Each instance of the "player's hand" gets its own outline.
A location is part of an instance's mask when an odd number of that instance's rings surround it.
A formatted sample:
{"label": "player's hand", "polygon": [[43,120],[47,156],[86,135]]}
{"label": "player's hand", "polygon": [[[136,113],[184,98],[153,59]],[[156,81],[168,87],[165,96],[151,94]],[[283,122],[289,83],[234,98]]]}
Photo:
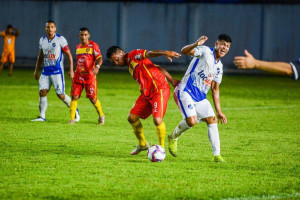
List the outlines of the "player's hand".
{"label": "player's hand", "polygon": [[208,37],[206,36],[202,36],[195,42],[196,46],[198,46],[203,45],[208,39]]}
{"label": "player's hand", "polygon": [[39,78],[39,76],[37,71],[35,71],[34,73],[34,77],[37,81]]}
{"label": "player's hand", "polygon": [[166,55],[165,55],[170,62],[172,62],[172,57],[175,58],[179,58],[181,55],[178,53],[174,51],[166,51]]}
{"label": "player's hand", "polygon": [[94,67],[92,71],[93,75],[97,75],[99,71],[99,68],[98,67]]}
{"label": "player's hand", "polygon": [[222,113],[222,112],[218,112],[220,113],[217,113],[218,122],[223,124],[227,124],[227,119],[225,115],[225,114]]}
{"label": "player's hand", "polygon": [[251,69],[255,68],[256,59],[254,58],[252,54],[250,54],[246,49],[245,52],[244,50],[245,56],[239,56],[235,57],[234,62],[235,65],[240,69]]}
{"label": "player's hand", "polygon": [[70,79],[73,79],[74,77],[74,72],[73,71],[69,71],[69,75]]}
{"label": "player's hand", "polygon": [[173,79],[171,83],[172,84],[174,88],[180,83],[180,81],[176,79]]}

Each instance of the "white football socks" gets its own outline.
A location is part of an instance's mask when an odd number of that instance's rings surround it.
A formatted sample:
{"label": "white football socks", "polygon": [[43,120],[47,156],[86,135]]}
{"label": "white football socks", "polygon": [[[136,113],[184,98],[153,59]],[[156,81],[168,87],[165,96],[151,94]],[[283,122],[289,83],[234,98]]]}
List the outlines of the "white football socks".
{"label": "white football socks", "polygon": [[45,119],[45,117],[47,106],[47,96],[43,97],[40,97],[39,99],[39,103],[40,117]]}
{"label": "white football socks", "polygon": [[184,130],[185,132],[186,130],[192,128],[188,126],[185,119],[181,121],[174,130],[171,136],[171,138],[177,140],[179,136],[183,134]]}
{"label": "white football socks", "polygon": [[70,106],[71,98],[67,95],[65,93],[65,99],[63,101],[69,108]]}
{"label": "white football socks", "polygon": [[214,156],[219,155],[220,155],[220,144],[218,128],[217,123],[213,124],[208,124],[207,126],[208,136],[211,143],[212,149]]}

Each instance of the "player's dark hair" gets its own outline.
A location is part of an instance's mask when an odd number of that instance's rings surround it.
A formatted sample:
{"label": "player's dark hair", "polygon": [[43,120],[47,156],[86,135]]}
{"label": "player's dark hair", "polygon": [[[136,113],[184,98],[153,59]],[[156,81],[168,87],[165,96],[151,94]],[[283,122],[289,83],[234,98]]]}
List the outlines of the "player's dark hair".
{"label": "player's dark hair", "polygon": [[123,50],[118,46],[113,46],[109,47],[109,48],[107,51],[106,56],[109,60],[111,58],[112,54],[114,54],[121,50]]}
{"label": "player's dark hair", "polygon": [[230,36],[226,34],[220,34],[218,37],[218,41],[224,40],[226,42],[232,43],[232,40]]}
{"label": "player's dark hair", "polygon": [[13,28],[13,25],[12,24],[8,24],[7,27],[7,29],[12,28]]}
{"label": "player's dark hair", "polygon": [[51,23],[55,24],[55,27],[56,25],[55,21],[51,20],[49,20],[45,23]]}
{"label": "player's dark hair", "polygon": [[78,30],[81,31],[88,31],[89,33],[89,29],[86,27],[82,27]]}

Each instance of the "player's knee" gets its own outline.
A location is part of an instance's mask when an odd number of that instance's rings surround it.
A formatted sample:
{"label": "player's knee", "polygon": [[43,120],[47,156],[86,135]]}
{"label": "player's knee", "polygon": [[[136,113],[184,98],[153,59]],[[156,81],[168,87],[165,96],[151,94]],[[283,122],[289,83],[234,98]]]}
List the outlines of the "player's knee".
{"label": "player's knee", "polygon": [[154,121],[155,126],[158,126],[162,124],[163,120],[162,118],[153,118],[153,123]]}
{"label": "player's knee", "polygon": [[193,127],[194,126],[198,123],[197,118],[188,118],[186,121],[186,122],[189,127]]}
{"label": "player's knee", "polygon": [[65,95],[63,94],[57,94],[58,98],[62,100],[66,99],[65,98]]}
{"label": "player's knee", "polygon": [[47,90],[40,90],[39,94],[41,98],[42,97],[45,97],[47,94]]}
{"label": "player's knee", "polygon": [[215,116],[210,117],[206,118],[206,123],[208,124],[212,124],[217,123],[217,117]]}
{"label": "player's knee", "polygon": [[129,123],[136,123],[134,122],[138,121],[139,118],[135,117],[135,115],[129,114],[128,118],[127,119]]}
{"label": "player's knee", "polygon": [[72,100],[75,101],[77,101],[79,98],[79,96],[72,96]]}
{"label": "player's knee", "polygon": [[97,100],[98,99],[90,98],[89,99],[92,104],[96,104]]}

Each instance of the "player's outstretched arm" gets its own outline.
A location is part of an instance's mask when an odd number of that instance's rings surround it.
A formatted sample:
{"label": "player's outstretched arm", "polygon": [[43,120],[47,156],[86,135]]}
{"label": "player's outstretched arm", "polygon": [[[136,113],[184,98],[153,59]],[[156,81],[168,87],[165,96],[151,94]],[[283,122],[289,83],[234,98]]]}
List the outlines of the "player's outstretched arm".
{"label": "player's outstretched arm", "polygon": [[166,70],[160,66],[155,64],[156,67],[160,69],[159,70],[163,73],[166,78],[173,86],[175,88],[180,82],[179,80],[175,79],[169,74],[167,70]]}
{"label": "player's outstretched arm", "polygon": [[221,109],[220,100],[219,83],[218,83],[214,81],[212,81],[212,86],[211,84],[212,91],[212,95],[216,111],[217,115],[218,121],[225,124],[227,123],[227,119],[225,115],[225,114],[222,113]]}
{"label": "player's outstretched arm", "polygon": [[95,66],[97,67],[93,68],[93,72],[91,72],[95,75],[97,75],[103,62],[103,61],[102,57],[99,57],[95,62]]}
{"label": "player's outstretched arm", "polygon": [[145,56],[146,58],[157,57],[162,56],[166,56],[169,61],[172,62],[172,58],[179,58],[181,55],[178,53],[174,51],[160,50],[150,50],[152,51],[147,51]]}
{"label": "player's outstretched arm", "polygon": [[39,69],[41,68],[43,60],[43,52],[44,51],[40,50],[38,55],[36,64],[34,73],[34,77],[37,81],[39,77],[38,72],[39,74]]}
{"label": "player's outstretched arm", "polygon": [[272,62],[255,59],[255,57],[246,50],[244,51],[245,55],[246,56],[239,56],[235,57],[234,62],[235,65],[240,69],[257,69],[268,72],[273,73],[285,75],[292,75],[293,73],[291,65],[289,63],[281,62]]}
{"label": "player's outstretched arm", "polygon": [[194,55],[195,51],[194,53],[194,48],[197,46],[203,45],[208,38],[207,36],[201,36],[195,43],[184,46],[181,50],[181,53],[185,55]]}
{"label": "player's outstretched arm", "polygon": [[69,76],[72,80],[74,78],[74,74],[73,63],[73,58],[70,50],[66,50],[64,53],[66,54],[68,60],[69,66]]}

